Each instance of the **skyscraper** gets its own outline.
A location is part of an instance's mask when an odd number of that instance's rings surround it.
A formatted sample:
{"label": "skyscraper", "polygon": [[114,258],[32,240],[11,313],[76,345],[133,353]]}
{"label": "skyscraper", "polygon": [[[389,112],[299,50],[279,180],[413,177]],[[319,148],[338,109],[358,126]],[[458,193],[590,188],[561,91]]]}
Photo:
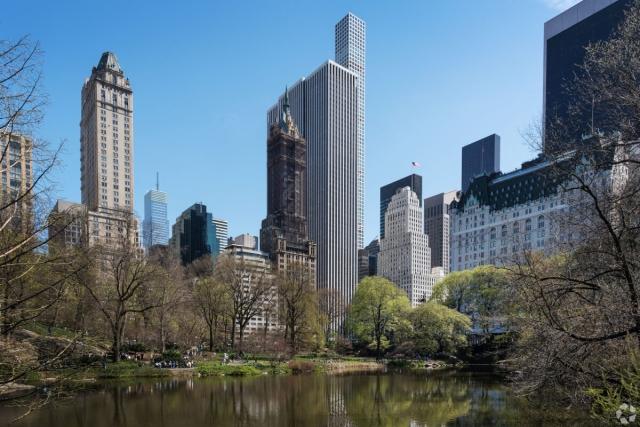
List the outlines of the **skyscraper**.
{"label": "skyscraper", "polygon": [[[568,118],[569,108],[576,101],[575,94],[567,87],[576,76],[582,75],[581,66],[585,58],[585,47],[592,43],[608,39],[623,19],[625,11],[634,0],[584,0],[544,23],[544,80],[543,105],[545,129],[555,121],[563,122]],[[592,120],[595,128],[602,128],[598,118],[597,108],[593,113],[589,111],[577,117],[577,127],[571,127],[570,134],[564,136],[559,146],[551,146],[545,142],[545,151],[552,151],[570,149],[572,141],[580,141],[583,133],[590,133]]]}
{"label": "skyscraper", "polygon": [[115,54],[111,52],[103,53],[97,66],[93,68],[91,75],[85,82],[82,89],[81,142],[81,186],[82,202],[90,210],[94,211],[103,208],[132,212],[134,204],[133,156],[133,95],[130,83],[119,64]]}
{"label": "skyscraper", "polygon": [[[307,77],[296,82],[288,92],[291,115],[307,145],[307,215],[310,238],[317,246],[316,282],[319,289],[327,289],[337,298],[349,303],[355,290],[358,274],[357,252],[359,245],[358,203],[360,199],[358,171],[364,171],[357,156],[361,141],[359,123],[359,73],[330,60],[323,64]],[[268,130],[272,123],[278,123],[283,108],[284,95],[267,113]],[[355,26],[349,26],[349,31],[355,31]]]}
{"label": "skyscraper", "polygon": [[207,213],[206,206],[201,203],[196,203],[183,212],[177,219],[173,227],[171,241],[170,245],[175,254],[180,257],[184,266],[206,255],[212,255],[212,249],[215,244],[215,236],[212,232],[212,218],[211,213]]}
{"label": "skyscraper", "polygon": [[226,248],[228,244],[228,223],[226,220],[218,218],[212,218],[211,223],[213,227],[214,234],[216,238],[217,252],[214,246],[214,255],[218,254]]}
{"label": "skyscraper", "polygon": [[493,134],[484,138],[467,145],[462,148],[461,188],[463,192],[466,191],[471,181],[475,176],[483,174],[491,174],[500,171],[500,135]]}
{"label": "skyscraper", "polygon": [[260,246],[262,251],[268,253],[276,271],[286,270],[292,263],[303,264],[315,280],[315,263],[316,249],[315,244],[309,241],[306,214],[307,204],[306,141],[301,136],[291,114],[288,95],[286,90],[279,122],[271,124],[267,144],[267,217],[263,220],[260,235]]}
{"label": "skyscraper", "polygon": [[425,231],[429,238],[429,242],[431,250],[431,263],[432,267],[442,267],[445,274],[450,271],[450,214],[451,204],[456,198],[457,194],[456,190],[432,196],[424,200],[424,211]]}
{"label": "skyscraper", "polygon": [[422,177],[416,174],[412,174],[408,176],[386,185],[380,188],[380,239],[385,238],[385,216],[387,209],[389,203],[398,190],[405,187],[409,187],[418,197],[420,201],[420,205],[422,206]]}
{"label": "skyscraper", "polygon": [[423,211],[420,198],[408,187],[404,187],[397,190],[390,202],[386,211],[385,230],[385,237],[380,240],[380,251],[378,257],[378,273],[391,281],[406,292],[413,306],[425,302],[430,298],[433,288],[433,283],[431,275],[431,257],[428,238],[423,229]]}
{"label": "skyscraper", "polygon": [[0,203],[7,208],[2,211],[4,217],[0,219],[2,223],[10,220],[15,227],[25,231],[31,225],[33,217],[32,213],[34,194],[31,189],[33,183],[32,168],[32,143],[31,139],[21,135],[6,133],[0,133],[0,168],[2,172],[0,179]]}
{"label": "skyscraper", "polygon": [[86,206],[89,238],[85,240],[90,245],[96,244],[119,245],[126,243],[138,246],[138,224],[134,214],[133,129],[133,94],[129,80],[125,75],[114,53],[104,51],[97,66],[92,69],[91,76],[84,81],[81,94],[80,144],[81,148],[81,189],[82,203]]}
{"label": "skyscraper", "polygon": [[169,222],[167,216],[167,193],[159,190],[159,183],[157,182],[155,190],[150,190],[145,194],[144,203],[144,208],[145,214],[143,224],[143,244],[148,250],[151,246],[158,245],[167,245],[169,238]]}
{"label": "skyscraper", "polygon": [[365,84],[366,23],[361,19],[350,12],[335,25],[335,62],[356,73],[358,77],[357,85],[358,89],[358,169],[357,173],[358,183],[358,248],[364,248],[364,209],[365,201],[364,196],[365,174]]}

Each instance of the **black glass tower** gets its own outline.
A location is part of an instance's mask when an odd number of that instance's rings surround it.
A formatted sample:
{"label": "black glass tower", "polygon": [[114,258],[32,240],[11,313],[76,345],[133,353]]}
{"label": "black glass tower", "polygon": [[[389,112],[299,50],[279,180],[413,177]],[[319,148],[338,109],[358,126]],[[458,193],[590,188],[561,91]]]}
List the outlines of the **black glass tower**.
{"label": "black glass tower", "polygon": [[500,135],[493,134],[484,138],[462,147],[461,189],[464,193],[467,189],[471,181],[475,176],[485,174],[489,175],[496,172],[500,171]]}
{"label": "black glass tower", "polygon": [[[600,119],[607,116],[596,109],[581,108],[570,118],[570,107],[578,102],[570,87],[576,76],[579,78],[583,73],[581,66],[585,60],[586,48],[590,43],[607,40],[614,32],[623,19],[625,10],[632,4],[634,0],[584,0],[545,23],[544,36],[544,113],[545,135],[545,152],[570,150],[572,144],[582,140],[582,135],[591,133],[594,127],[604,131],[611,131]],[[560,134],[552,136],[554,127],[560,128]]]}

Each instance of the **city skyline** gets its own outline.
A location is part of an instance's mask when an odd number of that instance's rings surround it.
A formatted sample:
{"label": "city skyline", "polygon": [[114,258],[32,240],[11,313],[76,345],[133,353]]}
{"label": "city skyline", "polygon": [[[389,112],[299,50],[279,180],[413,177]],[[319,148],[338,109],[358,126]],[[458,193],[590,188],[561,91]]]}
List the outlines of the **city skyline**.
{"label": "city skyline", "polygon": [[[381,82],[386,69],[381,61],[397,58],[407,49],[390,49],[395,37],[383,30],[385,8],[330,4],[310,30],[309,50],[291,56],[298,64],[282,78],[259,79],[262,87],[254,96],[216,97],[225,107],[221,112],[212,109],[207,131],[194,134],[208,136],[195,139],[191,126],[203,116],[186,117],[177,105],[167,108],[170,120],[151,120],[160,110],[152,105],[155,97],[167,92],[174,98],[172,90],[159,85],[157,78],[149,78],[154,60],[147,57],[146,70],[136,55],[144,53],[137,42],[126,45],[126,34],[111,38],[92,37],[87,42],[92,48],[69,57],[68,76],[62,77],[56,72],[48,73],[46,85],[52,100],[42,134],[49,140],[67,139],[63,169],[58,178],[57,199],[80,200],[78,166],[77,91],[71,109],[65,109],[66,96],[60,96],[63,88],[72,95],[85,76],[87,68],[94,65],[96,56],[107,50],[114,51],[127,73],[132,79],[140,114],[136,120],[136,176],[138,190],[134,208],[141,218],[143,211],[142,195],[153,186],[154,171],[158,170],[166,177],[164,189],[170,196],[168,217],[171,222],[185,207],[200,199],[207,204],[215,216],[228,218],[233,235],[245,232],[257,234],[266,198],[262,187],[249,185],[251,179],[264,177],[263,152],[259,147],[264,138],[264,118],[248,111],[264,110],[281,90],[282,81],[293,81],[318,58],[331,57],[333,24],[350,10],[367,21],[369,42],[367,46],[374,54],[368,62],[367,89],[367,115],[371,124],[367,130],[365,243],[378,234],[378,210],[376,194],[381,184],[410,172],[410,161],[419,160],[425,167],[419,172],[425,176],[425,195],[456,188],[455,170],[448,176],[438,172],[440,165],[428,154],[436,150],[448,153],[448,146],[453,146],[453,155],[445,155],[455,166],[459,148],[490,132],[500,133],[511,157],[503,160],[503,170],[512,170],[530,156],[524,146],[520,146],[518,134],[541,109],[542,65],[541,67],[543,23],[558,12],[539,1],[532,1],[525,6],[532,10],[532,20],[520,34],[531,46],[531,63],[520,76],[529,82],[526,97],[535,99],[527,104],[527,111],[511,122],[508,117],[498,117],[478,123],[486,113],[474,106],[474,98],[463,108],[468,125],[465,131],[450,137],[456,142],[443,144],[442,129],[432,130],[437,118],[429,114],[443,100],[441,88],[431,94],[422,105],[416,105],[415,94],[407,92],[405,82]],[[212,181],[218,182],[242,165],[253,172],[240,179],[236,186],[251,192],[248,203],[218,186],[205,183],[184,190],[180,184],[199,168],[174,167],[170,162],[199,162],[205,155],[192,155],[199,150],[216,149],[220,155],[214,160],[220,167],[213,170]],[[391,134],[401,127],[412,133],[412,144],[401,145],[405,154],[387,153],[384,144]],[[439,5],[431,7],[415,5],[416,17],[407,17],[407,25],[417,25],[417,17],[446,16],[460,12]],[[167,145],[173,138],[189,140],[192,145],[182,156],[167,156]],[[489,4],[483,14],[497,18],[516,11],[505,5]],[[429,30],[419,30],[418,38],[457,37],[437,26]],[[46,67],[54,67],[60,59],[55,53],[62,47],[48,40]],[[17,18],[9,23],[9,35],[20,35],[21,6],[11,5]],[[53,28],[43,24],[33,30],[34,39],[53,40],[45,35]],[[439,59],[449,61],[463,58],[473,46],[459,46],[458,54]],[[256,55],[267,68],[280,68],[273,56]],[[437,81],[438,72],[423,63],[416,69]],[[386,101],[406,105],[390,115],[383,111]],[[472,98],[479,97],[498,82],[488,79],[486,88],[479,88]],[[250,124],[251,132],[235,132],[239,121]],[[275,29],[264,36],[275,41],[282,31]],[[415,132],[425,117],[430,123],[423,131]],[[165,135],[149,128],[162,122]],[[192,77],[201,85],[205,85],[197,71]],[[179,53],[189,59],[191,54],[188,47]],[[471,19],[473,12],[462,13],[461,19]],[[400,16],[404,10],[401,6],[391,18]],[[489,38],[495,38],[504,32],[503,27]],[[235,145],[247,155],[238,154],[231,145]],[[452,75],[452,83],[465,78]],[[175,72],[176,77],[187,77],[183,72]],[[517,54],[515,43],[509,52]],[[195,99],[193,108],[198,108],[200,101]],[[382,33],[390,40],[381,41]],[[424,90],[434,90],[430,83]],[[68,30],[70,38],[75,30]]]}

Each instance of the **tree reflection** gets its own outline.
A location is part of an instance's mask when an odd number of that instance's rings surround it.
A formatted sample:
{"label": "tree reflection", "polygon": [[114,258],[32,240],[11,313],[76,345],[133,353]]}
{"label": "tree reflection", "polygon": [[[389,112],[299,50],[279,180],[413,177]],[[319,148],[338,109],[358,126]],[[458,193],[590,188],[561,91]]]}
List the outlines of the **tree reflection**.
{"label": "tree reflection", "polygon": [[455,377],[439,376],[379,375],[374,378],[364,376],[354,378],[344,390],[347,413],[355,426],[399,426],[442,425],[468,413],[471,406],[468,383]]}
{"label": "tree reflection", "polygon": [[[34,426],[71,427],[89,425],[93,427],[154,425],[159,427],[190,426],[295,426],[316,427],[382,426],[503,425],[534,425],[544,419],[544,425],[569,425],[565,420],[548,420],[548,414],[534,411],[529,403],[516,399],[507,392],[507,388],[496,377],[452,372],[430,372],[424,375],[400,374],[327,376],[323,375],[271,376],[240,378],[171,379],[154,382],[104,383],[100,391],[80,395],[70,404],[52,404],[15,423],[16,427]],[[6,421],[3,411],[9,416],[11,412],[0,407],[0,426]],[[576,417],[577,425],[586,425],[585,417]]]}

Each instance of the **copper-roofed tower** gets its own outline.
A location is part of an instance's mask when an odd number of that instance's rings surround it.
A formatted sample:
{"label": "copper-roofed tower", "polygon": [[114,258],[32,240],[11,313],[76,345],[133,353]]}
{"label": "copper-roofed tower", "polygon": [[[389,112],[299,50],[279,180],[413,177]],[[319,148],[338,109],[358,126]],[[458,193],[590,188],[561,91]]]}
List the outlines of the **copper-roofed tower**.
{"label": "copper-roofed tower", "polygon": [[260,235],[260,247],[262,251],[269,253],[277,269],[284,268],[293,261],[301,261],[311,266],[315,273],[315,244],[309,241],[306,213],[306,140],[301,136],[291,114],[288,98],[288,91],[286,91],[279,122],[270,125],[267,143],[267,217],[263,220]]}

